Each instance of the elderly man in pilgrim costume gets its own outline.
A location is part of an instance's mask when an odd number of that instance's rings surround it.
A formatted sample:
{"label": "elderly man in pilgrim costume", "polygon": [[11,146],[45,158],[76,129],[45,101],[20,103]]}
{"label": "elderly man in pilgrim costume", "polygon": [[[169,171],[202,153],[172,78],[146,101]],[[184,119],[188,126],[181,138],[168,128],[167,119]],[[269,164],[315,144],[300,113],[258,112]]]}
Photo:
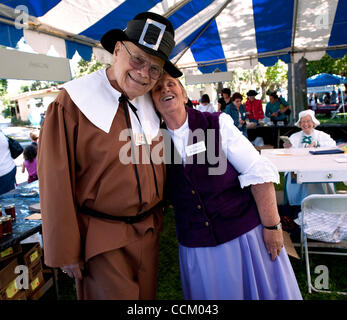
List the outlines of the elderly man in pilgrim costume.
{"label": "elderly man in pilgrim costume", "polygon": [[[321,123],[316,119],[314,111],[310,110],[305,110],[299,113],[299,120],[294,124],[302,129],[302,130],[289,136],[290,143],[284,143],[284,148],[306,148],[329,147],[336,147],[336,142],[327,133],[314,129]],[[292,178],[290,173],[286,172],[285,177],[286,194],[289,205],[293,205],[300,206],[303,199],[310,194],[322,194],[335,193],[335,189],[333,183],[307,183],[297,184],[294,178]]]}
{"label": "elderly man in pilgrim costume", "polygon": [[[75,278],[78,299],[154,299],[156,294],[158,258],[158,236],[162,223],[162,201],[165,176],[165,167],[163,163],[159,164],[151,159],[150,153],[161,140],[159,132],[160,121],[155,112],[149,92],[165,70],[175,78],[183,75],[168,59],[175,44],[173,27],[167,19],[154,13],[145,12],[137,15],[127,25],[126,30],[112,29],[101,38],[102,46],[113,55],[113,66],[67,83],[64,89],[48,108],[45,121],[40,134],[40,145],[38,157],[38,173],[40,181],[40,192],[45,260],[48,266],[59,267],[71,277]],[[123,163],[125,144],[131,145],[131,154],[148,154],[149,161],[135,161]],[[129,133],[124,139],[124,132]]]}

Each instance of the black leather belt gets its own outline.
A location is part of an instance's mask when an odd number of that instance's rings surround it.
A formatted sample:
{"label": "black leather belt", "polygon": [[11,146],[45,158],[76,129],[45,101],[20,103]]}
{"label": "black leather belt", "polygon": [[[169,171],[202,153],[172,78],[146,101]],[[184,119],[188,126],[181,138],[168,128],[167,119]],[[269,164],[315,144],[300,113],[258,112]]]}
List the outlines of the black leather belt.
{"label": "black leather belt", "polygon": [[153,212],[153,208],[150,210],[135,216],[116,216],[104,213],[91,209],[87,207],[81,207],[79,211],[88,215],[98,218],[106,219],[114,221],[121,221],[130,224],[136,223],[141,221],[151,214]]}

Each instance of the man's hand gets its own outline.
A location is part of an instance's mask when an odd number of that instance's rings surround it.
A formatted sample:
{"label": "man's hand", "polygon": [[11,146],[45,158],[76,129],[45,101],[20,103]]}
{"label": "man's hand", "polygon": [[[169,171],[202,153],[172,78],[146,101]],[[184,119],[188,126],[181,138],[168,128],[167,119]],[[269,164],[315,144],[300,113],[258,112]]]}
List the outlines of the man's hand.
{"label": "man's hand", "polygon": [[277,256],[279,256],[282,249],[284,243],[282,230],[269,230],[265,228],[264,227],[263,233],[264,243],[268,253],[271,254],[271,258],[273,262],[275,260]]}
{"label": "man's hand", "polygon": [[84,264],[83,262],[79,262],[77,263],[61,267],[61,271],[62,269],[63,273],[66,273],[69,277],[74,278],[80,280],[82,280],[82,270],[84,270]]}

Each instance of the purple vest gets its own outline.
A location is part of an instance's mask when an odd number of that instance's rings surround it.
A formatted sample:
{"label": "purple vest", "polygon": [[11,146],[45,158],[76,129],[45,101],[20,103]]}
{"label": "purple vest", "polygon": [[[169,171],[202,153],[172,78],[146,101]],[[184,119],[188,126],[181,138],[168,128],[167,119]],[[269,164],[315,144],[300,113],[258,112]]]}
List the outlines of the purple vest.
{"label": "purple vest", "polygon": [[[227,161],[225,173],[220,175],[209,175],[209,170],[218,165],[208,163],[207,151],[204,152],[205,162],[201,163],[201,154],[192,156],[192,158],[187,157],[185,167],[181,164],[169,164],[167,168],[168,182],[167,186],[168,195],[174,207],[175,214],[177,235],[179,243],[188,247],[198,247],[215,246],[234,239],[256,227],[260,222],[259,213],[249,187],[241,189],[238,178],[239,174],[231,164]],[[211,152],[207,137],[207,129],[215,129],[215,151],[215,156],[221,153],[220,157],[225,157],[220,145],[219,132],[219,113],[203,113],[194,109],[188,109],[188,124],[191,132],[199,128],[204,130],[205,137],[190,136],[188,146],[204,139],[208,152]],[[176,152],[173,146],[172,150]]]}

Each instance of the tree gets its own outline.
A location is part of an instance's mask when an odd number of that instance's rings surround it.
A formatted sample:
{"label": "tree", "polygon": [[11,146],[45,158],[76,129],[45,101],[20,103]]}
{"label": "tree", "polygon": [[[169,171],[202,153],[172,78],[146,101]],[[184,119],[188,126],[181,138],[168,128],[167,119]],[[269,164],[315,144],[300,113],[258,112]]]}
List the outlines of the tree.
{"label": "tree", "polygon": [[314,61],[307,61],[306,68],[307,77],[310,77],[316,74],[323,73],[335,74],[343,76],[347,76],[347,55],[346,55],[342,58],[338,59],[334,59],[332,58],[327,54],[325,54],[320,60]]}
{"label": "tree", "polygon": [[241,88],[244,87],[249,88],[255,85],[256,89],[259,93],[260,89],[262,93],[262,99],[265,103],[266,93],[267,90],[274,91],[283,88],[281,89],[287,88],[287,72],[288,68],[287,64],[280,60],[273,66],[269,67],[265,67],[263,64],[259,63],[251,70],[245,70],[238,68],[233,71],[233,79],[230,84],[230,89],[234,92],[242,92]]}
{"label": "tree", "polygon": [[49,81],[41,81],[35,80],[37,81],[34,81],[30,84],[22,85],[20,88],[20,92],[24,92],[33,91],[50,88],[55,86],[59,85],[59,82]]}
{"label": "tree", "polygon": [[0,79],[0,97],[4,96],[6,94],[7,90],[8,84],[6,79]]}
{"label": "tree", "polygon": [[102,68],[104,68],[108,66],[107,64],[104,64],[95,59],[95,55],[92,55],[92,57],[91,61],[87,61],[83,59],[81,59],[78,63],[78,68],[75,74],[75,78],[78,78],[84,75],[89,74]]}

